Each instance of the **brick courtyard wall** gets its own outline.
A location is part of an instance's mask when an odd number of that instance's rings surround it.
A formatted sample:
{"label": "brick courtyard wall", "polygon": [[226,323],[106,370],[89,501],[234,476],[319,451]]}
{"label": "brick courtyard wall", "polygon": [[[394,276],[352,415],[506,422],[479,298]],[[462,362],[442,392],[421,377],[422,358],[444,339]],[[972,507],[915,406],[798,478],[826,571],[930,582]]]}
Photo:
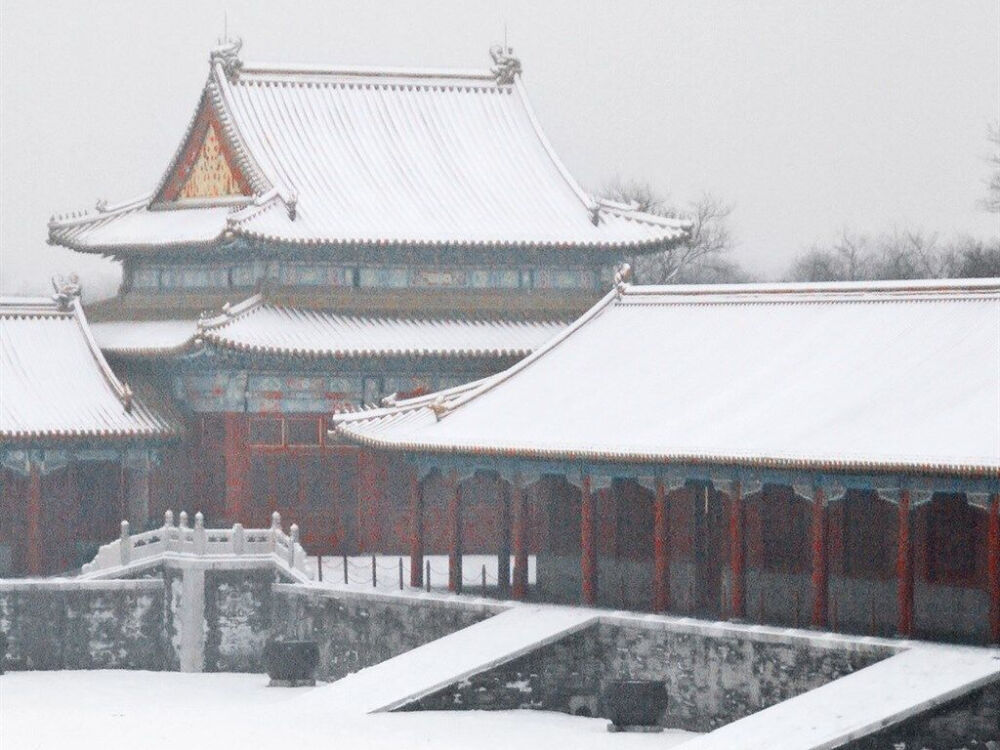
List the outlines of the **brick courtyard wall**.
{"label": "brick courtyard wall", "polygon": [[504,606],[489,603],[442,598],[405,597],[326,590],[295,585],[275,584],[273,588],[273,633],[278,638],[317,640],[320,648],[320,664],[317,676],[328,681],[338,679],[350,673],[378,663],[474,624],[502,611]]}
{"label": "brick courtyard wall", "polygon": [[31,670],[88,669],[106,669],[113,668],[155,670],[169,668],[169,642],[164,624],[165,589],[163,580],[135,580],[81,581],[0,581],[0,629],[8,638],[7,668]]}
{"label": "brick courtyard wall", "polygon": [[982,747],[991,750],[1000,746],[1000,680],[957,700],[889,729],[881,731],[843,746],[844,750],[948,750],[967,747],[971,748]]}
{"label": "brick courtyard wall", "polygon": [[529,654],[444,689],[407,706],[402,710],[497,710],[527,708],[603,716],[601,697],[612,680],[640,679],[666,682],[669,706],[662,722],[663,726],[705,732],[812,689],[881,660],[892,654],[892,649],[882,645],[826,637],[767,638],[736,631],[722,633],[658,624],[630,623],[605,617],[602,622]]}

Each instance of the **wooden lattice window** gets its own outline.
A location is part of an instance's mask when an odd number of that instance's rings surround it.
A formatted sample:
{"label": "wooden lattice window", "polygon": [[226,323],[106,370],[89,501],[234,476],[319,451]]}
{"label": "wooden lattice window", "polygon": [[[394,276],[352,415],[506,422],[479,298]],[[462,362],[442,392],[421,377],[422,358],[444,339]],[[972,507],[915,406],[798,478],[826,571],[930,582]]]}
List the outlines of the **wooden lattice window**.
{"label": "wooden lattice window", "polygon": [[885,577],[892,574],[892,550],[889,543],[888,514],[892,512],[874,491],[848,490],[843,501],[843,566],[845,575],[861,578],[874,578]]}
{"label": "wooden lattice window", "polygon": [[249,444],[257,446],[281,446],[283,442],[282,420],[280,418],[268,417],[251,417],[249,425]]}
{"label": "wooden lattice window", "polygon": [[778,573],[802,573],[810,568],[809,550],[810,546],[809,505],[807,501],[797,496],[791,487],[780,485],[766,485],[760,499],[763,563],[765,570]]}
{"label": "wooden lattice window", "polygon": [[317,446],[321,444],[321,436],[322,420],[314,417],[308,418],[290,418],[286,420],[287,440],[289,446]]}
{"label": "wooden lattice window", "polygon": [[555,555],[578,556],[581,552],[581,494],[575,487],[561,478],[545,477],[538,483],[539,490],[548,496],[549,531],[548,536],[550,549]]}
{"label": "wooden lattice window", "polygon": [[317,455],[303,457],[302,466],[302,487],[301,492],[307,507],[313,509],[332,507],[332,498],[333,490],[328,471],[329,463],[325,457]]}
{"label": "wooden lattice window", "polygon": [[976,570],[976,510],[968,503],[964,493],[936,493],[932,499],[927,512],[927,580],[938,583],[963,583],[974,577]]}

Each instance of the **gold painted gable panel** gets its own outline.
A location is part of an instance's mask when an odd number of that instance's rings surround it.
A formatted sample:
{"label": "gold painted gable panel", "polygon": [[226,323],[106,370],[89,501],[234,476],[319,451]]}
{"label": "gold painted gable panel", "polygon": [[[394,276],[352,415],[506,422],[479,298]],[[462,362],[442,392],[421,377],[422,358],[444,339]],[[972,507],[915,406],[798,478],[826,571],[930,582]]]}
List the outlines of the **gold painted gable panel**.
{"label": "gold painted gable panel", "polygon": [[210,198],[243,195],[239,181],[228,163],[214,123],[209,123],[205,136],[193,166],[179,193],[178,198]]}

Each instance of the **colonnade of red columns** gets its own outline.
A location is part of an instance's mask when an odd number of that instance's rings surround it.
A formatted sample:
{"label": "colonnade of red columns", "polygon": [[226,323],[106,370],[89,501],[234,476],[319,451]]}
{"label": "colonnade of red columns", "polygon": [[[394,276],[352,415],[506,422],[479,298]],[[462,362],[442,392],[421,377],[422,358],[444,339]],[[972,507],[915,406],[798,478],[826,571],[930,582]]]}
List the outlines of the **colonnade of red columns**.
{"label": "colonnade of red columns", "polygon": [[[828,624],[828,558],[827,499],[823,488],[815,487],[812,496],[811,541],[813,603],[810,621],[814,627],[825,628]],[[908,638],[913,635],[914,587],[911,499],[910,490],[900,490],[898,509],[898,549],[896,565],[898,600],[898,633]],[[658,612],[666,611],[670,605],[669,582],[670,555],[669,542],[669,514],[667,488],[659,479],[655,485],[653,541],[653,560],[652,609]],[[596,605],[598,599],[597,510],[590,477],[584,474],[581,478],[581,599],[586,606]],[[746,586],[743,489],[739,480],[730,484],[730,517],[731,617],[746,617],[745,596]],[[528,514],[524,488],[519,474],[511,482],[509,511],[502,515],[512,530],[514,563],[512,596],[517,600],[525,598],[528,583],[527,526]],[[989,629],[992,642],[1000,642],[1000,494],[992,494],[988,506],[988,559]],[[462,533],[461,490],[456,471],[449,473],[448,521],[451,540],[449,559],[449,589],[460,593],[462,588]],[[423,501],[420,483],[415,474],[411,484],[411,586],[423,584]]]}

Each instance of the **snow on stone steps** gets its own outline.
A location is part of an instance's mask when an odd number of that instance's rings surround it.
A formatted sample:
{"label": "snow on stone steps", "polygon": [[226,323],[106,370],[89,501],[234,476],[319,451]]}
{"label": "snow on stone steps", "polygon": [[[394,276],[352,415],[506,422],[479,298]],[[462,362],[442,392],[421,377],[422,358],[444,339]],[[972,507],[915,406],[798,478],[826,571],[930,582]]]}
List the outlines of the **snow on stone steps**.
{"label": "snow on stone steps", "polygon": [[597,621],[597,612],[580,608],[524,605],[513,608],[473,625],[350,675],[310,695],[309,700],[330,705],[348,705],[361,712],[390,711],[468,677],[509,661],[578,631]]}
{"label": "snow on stone steps", "polygon": [[739,720],[684,744],[684,750],[826,750],[900,722],[966,694],[1000,677],[1000,650],[937,646],[921,643],[880,662]]}

